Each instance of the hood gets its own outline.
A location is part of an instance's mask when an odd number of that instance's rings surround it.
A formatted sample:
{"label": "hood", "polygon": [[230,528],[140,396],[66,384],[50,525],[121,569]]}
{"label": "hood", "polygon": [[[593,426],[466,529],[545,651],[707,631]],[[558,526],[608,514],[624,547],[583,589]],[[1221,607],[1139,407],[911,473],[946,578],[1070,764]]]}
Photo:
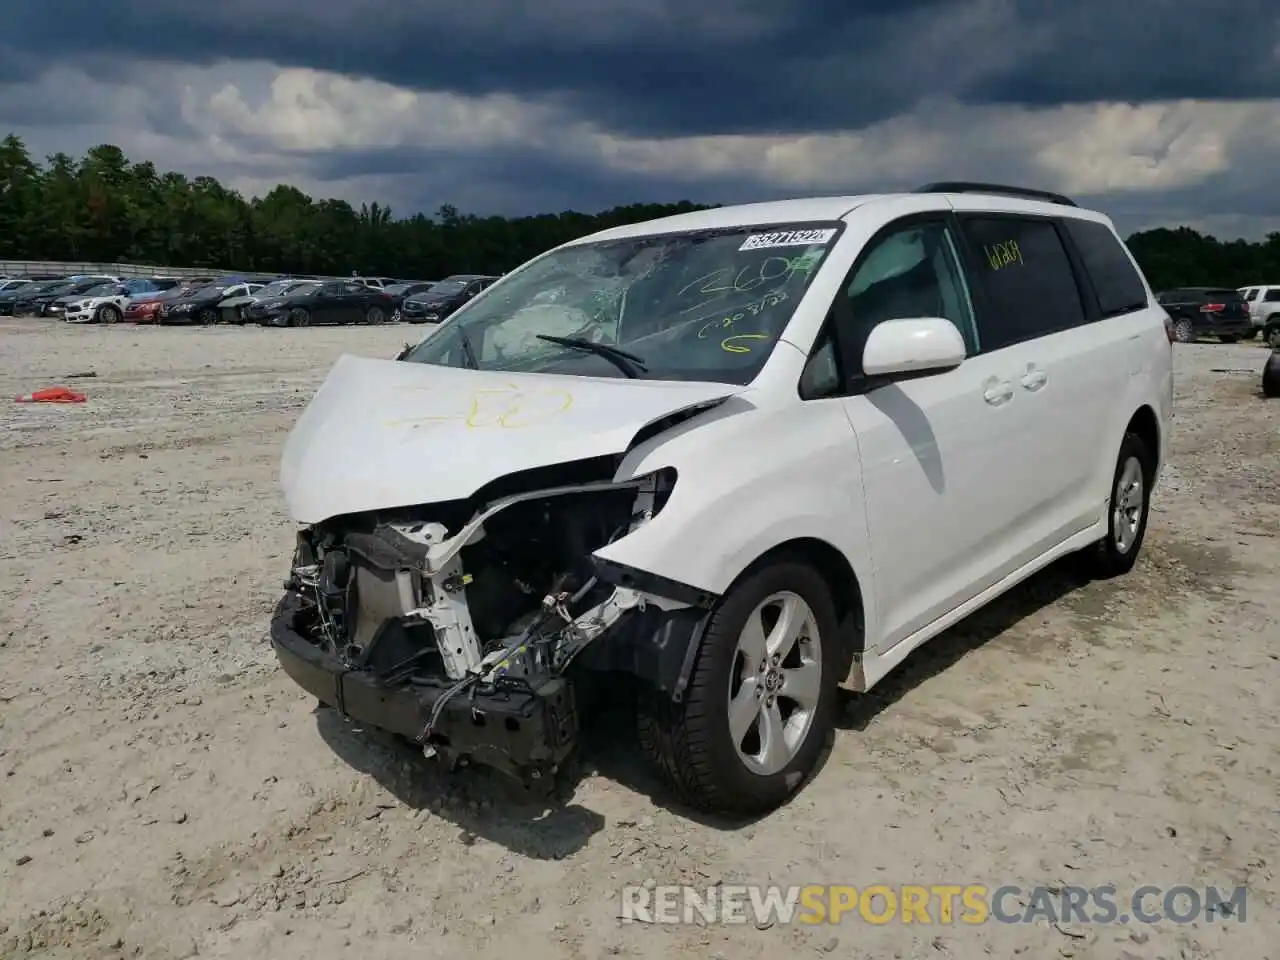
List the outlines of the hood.
{"label": "hood", "polygon": [[450,304],[462,298],[464,294],[464,290],[449,294],[433,294],[429,291],[412,295],[406,298],[429,307]]}
{"label": "hood", "polygon": [[282,455],[280,484],[290,515],[297,523],[312,524],[339,515],[469,498],[484,485],[514,472],[588,458],[624,453],[640,428],[680,410],[724,399],[747,389],[736,385],[577,377],[480,371],[344,355],[339,359],[289,435]]}

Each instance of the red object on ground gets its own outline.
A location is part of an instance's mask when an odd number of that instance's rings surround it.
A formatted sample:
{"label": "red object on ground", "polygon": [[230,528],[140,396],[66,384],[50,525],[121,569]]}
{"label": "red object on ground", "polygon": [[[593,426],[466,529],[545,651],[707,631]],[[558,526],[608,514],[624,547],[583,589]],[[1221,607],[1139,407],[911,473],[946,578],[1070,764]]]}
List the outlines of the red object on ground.
{"label": "red object on ground", "polygon": [[16,397],[14,402],[25,403],[81,403],[86,402],[86,395],[75,392],[65,387],[53,387],[36,391],[31,394]]}

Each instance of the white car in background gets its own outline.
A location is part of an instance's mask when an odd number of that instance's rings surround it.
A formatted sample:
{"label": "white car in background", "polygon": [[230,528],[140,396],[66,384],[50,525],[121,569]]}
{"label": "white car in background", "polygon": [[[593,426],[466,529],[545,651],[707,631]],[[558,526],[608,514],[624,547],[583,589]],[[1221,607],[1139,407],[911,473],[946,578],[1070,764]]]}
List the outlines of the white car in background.
{"label": "white car in background", "polygon": [[1238,288],[1249,309],[1251,323],[1255,334],[1267,328],[1275,321],[1280,319],[1280,285],[1258,285],[1254,286]]}
{"label": "white car in background", "polygon": [[608,675],[628,674],[638,690],[638,743],[686,801],[707,810],[756,814],[779,806],[812,776],[837,723],[840,687],[867,692],[921,645],[1057,559],[1074,553],[1099,577],[1128,573],[1142,549],[1150,496],[1167,455],[1173,396],[1173,327],[1109,219],[1058,195],[995,185],[947,183],[904,194],[807,199],[712,209],[608,229],[552,249],[499,279],[396,360],[341,356],[284,444],[280,486],[298,534],[288,582],[270,629],[280,667],[306,691],[360,723],[400,733],[443,761],[487,764],[527,782],[549,783],[572,752],[594,701],[611,696]]}
{"label": "white car in background", "polygon": [[105,283],[84,292],[80,298],[66,303],[64,319],[70,323],[82,324],[89,323],[117,323],[122,321],[125,310],[132,293],[127,287],[119,283]]}

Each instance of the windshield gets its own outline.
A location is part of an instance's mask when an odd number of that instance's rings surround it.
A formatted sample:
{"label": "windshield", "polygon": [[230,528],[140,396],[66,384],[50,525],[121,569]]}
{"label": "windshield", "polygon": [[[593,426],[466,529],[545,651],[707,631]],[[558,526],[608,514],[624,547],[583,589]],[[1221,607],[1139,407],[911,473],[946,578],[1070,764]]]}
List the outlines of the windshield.
{"label": "windshield", "polygon": [[116,294],[120,288],[117,284],[111,283],[100,283],[84,291],[85,296],[110,296]]}
{"label": "windshield", "polygon": [[225,284],[212,284],[192,291],[189,296],[194,299],[207,299],[220,296],[229,286]]}
{"label": "windshield", "polygon": [[33,292],[42,288],[44,284],[32,282],[27,282],[5,290],[4,289],[3,294],[20,294]]}
{"label": "windshield", "polygon": [[282,296],[289,291],[291,287],[297,285],[297,281],[277,281],[267,284],[258,291],[256,295],[263,299]]}
{"label": "windshield", "polygon": [[489,292],[462,308],[436,332],[404,355],[405,361],[494,370],[605,376],[628,376],[621,363],[596,347],[549,342],[545,337],[570,338],[618,348],[629,354],[634,375],[647,379],[748,383],[760,370],[840,230],[839,223],[798,224],[661,235],[575,245],[551,251],[509,275]]}

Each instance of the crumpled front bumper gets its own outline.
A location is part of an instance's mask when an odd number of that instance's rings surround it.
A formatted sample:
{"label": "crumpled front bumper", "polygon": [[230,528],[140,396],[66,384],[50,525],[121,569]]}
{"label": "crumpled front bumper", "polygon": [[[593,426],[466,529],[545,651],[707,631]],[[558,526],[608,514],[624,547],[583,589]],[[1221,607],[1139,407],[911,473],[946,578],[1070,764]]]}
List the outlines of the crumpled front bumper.
{"label": "crumpled front bumper", "polygon": [[[525,782],[552,777],[577,742],[578,724],[571,683],[557,676],[536,690],[470,691],[448,698],[427,745],[499,770]],[[302,606],[299,595],[287,592],[275,610],[270,629],[271,642],[282,669],[301,688],[353,720],[415,740],[420,738],[437,703],[448,688],[448,680],[435,685],[405,681],[385,686],[370,672],[349,669],[337,657],[317,647],[298,631],[297,618]]]}

